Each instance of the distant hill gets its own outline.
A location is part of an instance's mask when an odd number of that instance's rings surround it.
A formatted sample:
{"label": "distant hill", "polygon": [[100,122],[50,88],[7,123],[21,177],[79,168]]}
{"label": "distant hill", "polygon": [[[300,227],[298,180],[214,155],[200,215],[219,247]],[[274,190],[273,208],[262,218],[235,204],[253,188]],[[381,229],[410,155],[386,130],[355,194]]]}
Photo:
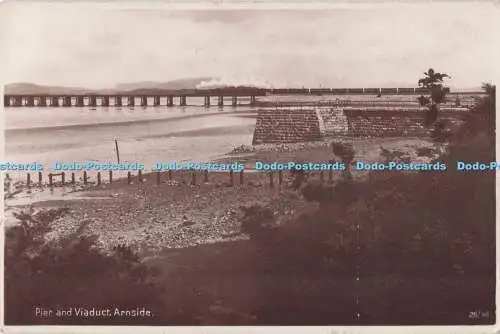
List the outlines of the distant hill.
{"label": "distant hill", "polygon": [[80,87],[49,86],[39,85],[31,83],[13,83],[5,85],[4,90],[4,94],[45,94],[49,95],[54,94],[85,94],[90,93],[99,94],[128,93],[126,92],[135,93],[141,92],[150,93],[180,90],[194,90],[197,86],[203,82],[214,80],[214,77],[199,77],[197,78],[191,78],[181,79],[164,82],[157,82],[149,81],[141,82],[121,83],[110,89],[92,89]]}
{"label": "distant hill", "polygon": [[46,86],[29,83],[14,83],[5,85],[4,90],[4,94],[48,94],[46,95],[55,94],[83,94],[89,92],[90,90],[84,88],[76,87],[50,86]]}

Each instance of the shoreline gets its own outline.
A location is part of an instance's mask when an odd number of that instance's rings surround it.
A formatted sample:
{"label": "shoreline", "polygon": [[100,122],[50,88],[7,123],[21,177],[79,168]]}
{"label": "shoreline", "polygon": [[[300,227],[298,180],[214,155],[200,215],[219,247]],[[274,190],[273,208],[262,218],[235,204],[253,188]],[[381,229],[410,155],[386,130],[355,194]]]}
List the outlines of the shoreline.
{"label": "shoreline", "polygon": [[223,112],[225,111],[216,111],[196,114],[173,116],[175,117],[167,117],[151,119],[134,120],[110,122],[92,123],[74,124],[51,126],[39,126],[24,128],[4,128],[5,135],[15,135],[20,133],[25,134],[25,133],[46,131],[63,130],[67,130],[83,128],[94,128],[110,126],[119,126],[137,124],[146,124],[158,122],[166,123],[170,121],[175,121],[193,118],[199,118],[216,115],[256,114],[259,110],[246,109],[246,110]]}
{"label": "shoreline", "polygon": [[[292,181],[290,172],[283,173],[282,184],[279,183],[278,173],[274,173],[272,185],[269,172],[252,173],[248,171],[243,174],[243,185],[239,173],[234,171],[232,183],[228,172],[209,172],[207,181],[202,172],[196,172],[196,184],[192,184],[194,174],[190,171],[174,171],[170,180],[167,172],[160,172],[161,182],[157,183],[157,172],[142,173],[142,182],[138,181],[136,172],[129,185],[127,178],[115,178],[111,184],[103,181],[102,185],[90,184],[82,187],[81,183],[69,190],[54,187],[52,194],[40,195],[41,200],[33,202],[32,199],[38,191],[33,187],[31,197],[26,198],[24,205],[9,205],[9,200],[5,201],[7,211],[12,212],[32,207],[36,210],[41,209],[66,207],[70,209],[70,213],[54,222],[49,237],[56,240],[84,225],[83,234],[99,234],[99,248],[105,250],[122,243],[135,247],[143,254],[155,254],[165,249],[190,247],[203,244],[238,240],[247,237],[240,231],[241,205],[260,204],[273,209],[278,221],[284,221],[306,211],[316,208],[316,204],[304,201],[298,192],[288,190]],[[239,158],[230,152],[213,161],[271,159],[279,161],[290,159],[328,160],[333,157],[328,141],[282,145],[265,145],[256,147],[254,152],[239,153]],[[380,151],[375,149],[381,146],[392,149],[414,152],[419,147],[430,147],[430,143],[423,140],[403,138],[396,140],[387,138],[382,140],[353,140],[358,157],[369,161],[380,160]],[[342,171],[334,171],[331,180],[328,173],[310,173],[310,179],[331,183],[342,178]],[[352,175],[361,181],[368,173],[357,171]],[[41,189],[47,193],[48,186]]]}
{"label": "shoreline", "polygon": [[[333,140],[340,140],[362,148],[357,150],[357,155],[366,159],[353,159],[371,162],[378,162],[374,158],[379,157],[378,152],[373,152],[374,148],[402,149],[424,147],[430,147],[432,142],[426,139],[414,137],[390,138],[364,138],[340,137],[338,138],[326,138],[319,141],[277,144],[242,145],[234,147],[232,151],[222,154],[207,161],[199,161],[203,163],[226,164],[240,163],[245,165],[245,175],[259,171],[255,170],[255,162],[262,161],[285,163],[291,161],[321,163],[328,162],[332,157],[330,145]],[[155,171],[151,170],[133,171],[122,170],[112,171],[112,182],[110,182],[110,171],[86,171],[87,183],[84,179],[85,170],[79,171],[65,171],[42,172],[43,182],[41,187],[36,177],[38,172],[19,171],[3,172],[7,175],[25,175],[30,174],[31,187],[27,188],[26,177],[23,182],[17,178],[13,180],[14,191],[23,190],[73,188],[69,193],[92,190],[100,186],[106,186],[111,187],[116,184],[127,184],[128,174],[130,174],[130,184],[141,183],[137,178],[142,177],[144,183],[149,182],[155,184],[159,172],[162,184],[169,177],[170,171]],[[172,174],[187,174],[191,177],[194,172],[199,180],[203,180],[205,171],[199,170],[172,170]],[[50,174],[58,178],[62,172],[66,173],[64,186],[60,178],[53,181],[52,188],[47,181]],[[229,174],[229,170],[214,171],[208,171],[209,175],[218,174]],[[177,134],[189,136],[191,131],[184,131]],[[239,172],[234,170],[234,179],[238,177]],[[73,184],[71,174],[75,174],[74,182]],[[176,162],[184,163],[189,160],[182,160]],[[265,173],[269,171],[260,171]]]}

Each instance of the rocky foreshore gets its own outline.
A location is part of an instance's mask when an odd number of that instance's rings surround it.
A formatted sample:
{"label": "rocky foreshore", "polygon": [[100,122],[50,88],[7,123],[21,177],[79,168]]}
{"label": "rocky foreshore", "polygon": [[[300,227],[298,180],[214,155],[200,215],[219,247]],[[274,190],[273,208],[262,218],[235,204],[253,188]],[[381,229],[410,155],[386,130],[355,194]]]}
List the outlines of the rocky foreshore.
{"label": "rocky foreshore", "polygon": [[271,188],[267,183],[266,175],[254,174],[245,176],[245,185],[239,185],[237,179],[234,186],[228,186],[227,175],[215,173],[210,175],[210,182],[194,186],[187,184],[186,179],[175,182],[166,182],[158,186],[146,176],[144,184],[126,185],[116,185],[103,189],[96,188],[90,192],[92,196],[84,199],[57,200],[53,201],[34,203],[33,207],[37,210],[49,207],[64,207],[69,209],[69,213],[54,221],[51,225],[52,231],[46,235],[47,241],[54,242],[77,231],[82,235],[98,235],[97,246],[107,251],[118,245],[129,245],[143,253],[154,253],[166,248],[179,248],[217,242],[249,238],[240,231],[241,211],[239,207],[254,204],[260,204],[272,209],[278,222],[293,215],[296,209],[310,204],[301,202],[297,195],[285,191],[285,183],[280,187]]}
{"label": "rocky foreshore", "polygon": [[[271,209],[274,213],[277,221],[289,218],[306,208],[315,206],[303,201],[297,192],[291,191],[288,187],[290,180],[285,179],[283,184],[270,187],[268,173],[245,173],[243,186],[236,172],[231,187],[229,183],[228,173],[210,173],[209,182],[204,182],[200,176],[196,185],[190,185],[190,173],[175,174],[173,180],[164,180],[157,186],[154,173],[144,175],[144,182],[128,184],[126,180],[118,180],[112,184],[86,186],[79,184],[72,191],[81,194],[86,198],[71,196],[67,199],[48,200],[32,203],[32,207],[39,209],[50,207],[67,207],[70,212],[52,223],[52,231],[47,236],[48,240],[55,241],[78,230],[84,235],[99,235],[97,243],[100,248],[107,250],[121,244],[129,245],[144,253],[156,252],[166,248],[177,248],[224,241],[247,238],[240,230],[242,214],[240,207],[255,204],[260,204]],[[420,140],[411,140],[406,139],[399,141],[352,141],[356,152],[356,158],[374,162],[388,158],[387,153],[394,160],[418,162],[428,162],[440,153],[431,143]],[[331,141],[283,144],[275,145],[266,144],[253,147],[241,147],[237,149],[253,156],[275,156],[275,152],[284,152],[286,157],[299,153],[313,161],[320,157],[331,160]],[[29,207],[27,205],[10,207],[16,210]]]}

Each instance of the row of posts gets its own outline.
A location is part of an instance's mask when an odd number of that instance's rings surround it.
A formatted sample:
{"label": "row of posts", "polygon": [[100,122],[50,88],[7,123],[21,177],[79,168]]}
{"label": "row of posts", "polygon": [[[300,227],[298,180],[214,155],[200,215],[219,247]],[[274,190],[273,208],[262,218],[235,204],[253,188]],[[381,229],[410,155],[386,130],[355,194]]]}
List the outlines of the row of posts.
{"label": "row of posts", "polygon": [[[49,187],[54,187],[54,177],[61,176],[61,183],[64,187],[66,183],[66,176],[65,172],[60,173],[48,173]],[[268,172],[269,178],[269,184],[272,188],[275,184],[275,172]],[[191,172],[191,180],[190,184],[195,185],[197,184],[197,172]],[[234,187],[234,173],[231,169],[229,172],[229,185]],[[90,182],[86,170],[83,173],[83,183],[86,185]],[[244,185],[244,171],[239,171],[239,184]],[[280,186],[283,182],[283,171],[278,171],[278,183]],[[161,185],[161,172],[156,172],[156,185]],[[206,169],[203,173],[203,182],[209,182],[209,174]],[[144,182],[142,171],[138,171],[137,178],[140,184]],[[38,172],[38,185],[42,187],[43,176],[42,172]],[[27,186],[29,189],[32,185],[31,174],[27,173]],[[71,175],[70,185],[77,185],[74,171]],[[97,185],[102,185],[102,179],[101,172],[97,172]],[[128,184],[131,184],[133,179],[132,173],[129,171],[127,174],[127,180]],[[113,183],[113,171],[108,171],[109,183]],[[329,182],[333,180],[333,171],[329,170],[328,173]],[[172,171],[168,171],[168,179],[169,181],[173,180]],[[320,180],[324,181],[325,177],[324,172],[320,171]]]}
{"label": "row of posts", "polygon": [[[23,96],[17,96],[13,97],[13,104],[10,103],[10,97],[6,96],[4,100],[4,107],[13,106],[19,107],[22,106],[35,107],[35,97],[31,96],[21,97]],[[38,106],[44,107],[48,106],[55,107],[60,107],[60,96],[55,96],[49,97],[49,104],[47,104],[47,98],[42,96],[43,97],[37,97],[38,102]],[[72,100],[72,96],[64,96],[62,99],[62,107],[69,107],[73,106]],[[76,96],[75,107],[82,107],[86,106],[83,96]],[[97,107],[97,96],[88,96],[88,106],[93,107]],[[101,106],[110,106],[110,96],[103,96],[101,99]],[[123,106],[123,101],[121,96],[114,96],[115,104],[113,105],[119,107]],[[135,106],[135,96],[128,96],[126,106]],[[148,106],[148,96],[140,96],[140,106]],[[179,96],[179,106],[187,106],[187,96]],[[153,96],[153,106],[161,106],[160,96]],[[174,106],[174,96],[167,96],[167,106]],[[211,96],[205,96],[204,106],[209,107],[211,103]],[[224,106],[224,96],[218,96],[218,106],[220,107]],[[232,96],[232,106],[237,106],[237,96]],[[250,96],[250,103],[254,104],[256,100],[254,96]]]}
{"label": "row of posts", "polygon": [[[205,96],[205,100],[204,105],[205,107],[209,107],[211,104],[211,97],[209,96]],[[217,103],[219,107],[225,106],[224,105],[224,97],[219,95]],[[231,103],[233,107],[236,107],[237,105],[237,97],[233,95]],[[251,97],[251,103],[253,104],[255,101],[255,97]]]}

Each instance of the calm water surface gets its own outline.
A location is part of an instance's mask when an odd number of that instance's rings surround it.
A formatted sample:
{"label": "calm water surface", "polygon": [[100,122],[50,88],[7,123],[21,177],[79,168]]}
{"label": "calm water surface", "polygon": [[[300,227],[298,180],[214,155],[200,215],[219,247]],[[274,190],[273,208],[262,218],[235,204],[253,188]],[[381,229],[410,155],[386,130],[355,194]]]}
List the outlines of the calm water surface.
{"label": "calm water surface", "polygon": [[217,107],[206,108],[202,106],[170,107],[160,107],[130,107],[117,108],[113,107],[81,108],[72,107],[68,108],[5,108],[4,118],[5,134],[5,160],[24,163],[37,162],[49,165],[55,161],[105,161],[116,162],[115,140],[118,141],[121,162],[139,161],[150,167],[158,160],[169,161],[207,161],[218,158],[228,152],[234,147],[243,144],[251,144],[255,123],[254,110],[247,106],[234,107],[226,106],[221,110]]}

